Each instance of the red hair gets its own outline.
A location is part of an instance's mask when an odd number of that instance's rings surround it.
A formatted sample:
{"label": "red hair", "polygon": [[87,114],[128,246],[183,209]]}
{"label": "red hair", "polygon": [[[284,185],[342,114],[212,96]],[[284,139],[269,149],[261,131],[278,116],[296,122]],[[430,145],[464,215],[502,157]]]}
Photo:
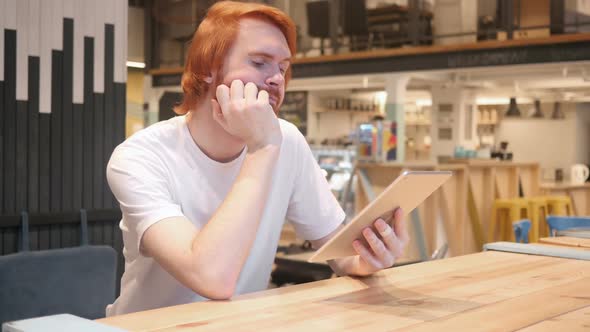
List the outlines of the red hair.
{"label": "red hair", "polygon": [[[205,18],[194,33],[188,53],[181,83],[184,94],[183,102],[175,108],[175,112],[182,115],[188,112],[207,95],[210,87],[215,87],[222,83],[221,71],[223,63],[230,49],[237,37],[239,26],[239,19],[247,17],[262,19],[274,25],[281,30],[286,40],[292,56],[296,53],[296,28],[292,20],[283,12],[276,8],[256,3],[245,3],[230,1],[222,1],[211,6]],[[204,78],[208,77],[215,72],[216,82],[206,83]],[[285,75],[285,83],[288,83],[291,76],[290,66]]]}

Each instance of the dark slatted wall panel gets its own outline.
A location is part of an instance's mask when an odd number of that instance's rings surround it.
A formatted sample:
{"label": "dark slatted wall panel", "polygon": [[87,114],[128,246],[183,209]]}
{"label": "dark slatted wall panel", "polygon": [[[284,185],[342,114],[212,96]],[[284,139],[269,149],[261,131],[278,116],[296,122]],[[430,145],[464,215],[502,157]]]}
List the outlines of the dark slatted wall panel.
{"label": "dark slatted wall panel", "polygon": [[[0,215],[17,215],[20,211],[37,212],[55,212],[111,208],[116,209],[117,205],[106,180],[105,169],[114,147],[124,140],[125,116],[125,83],[115,81],[116,27],[112,22],[103,24],[104,42],[97,51],[94,37],[82,36],[80,51],[82,69],[81,82],[75,82],[75,29],[87,29],[83,21],[77,25],[74,18],[65,17],[59,26],[62,31],[62,49],[52,49],[48,54],[49,60],[44,61],[38,56],[26,55],[26,86],[27,100],[17,100],[17,88],[22,75],[17,75],[17,54],[18,30],[2,28],[4,43],[2,50],[4,77],[0,82]],[[104,76],[104,92],[95,92],[97,68]],[[58,235],[61,231],[53,228],[48,230],[49,242],[63,241]],[[78,83],[81,87],[84,101],[75,103],[73,93]],[[44,101],[40,93],[50,93],[50,104],[45,112],[39,106]],[[104,52],[104,63],[97,67],[95,51]],[[42,74],[43,70],[50,74],[50,84],[43,87]],[[42,64],[49,64],[50,69],[44,68]],[[69,242],[70,233],[65,241]]]}
{"label": "dark slatted wall panel", "polygon": [[94,39],[86,36],[84,39],[84,77],[83,81],[84,91],[84,112],[83,120],[84,124],[83,150],[83,200],[82,207],[93,207],[93,171],[93,141],[94,137],[93,133],[93,118],[94,100],[93,96],[94,64]]}
{"label": "dark slatted wall panel", "polygon": [[16,208],[16,161],[16,96],[16,30],[5,30],[4,51],[4,107],[3,112],[4,116],[3,123],[3,169],[2,174],[3,178],[3,212],[15,212]]}
{"label": "dark slatted wall panel", "polygon": [[[80,221],[65,221],[58,219],[65,214],[79,213],[80,209],[86,209],[89,214],[103,211],[112,217],[94,218],[89,224],[90,244],[112,245],[119,253],[119,275],[123,272],[122,237],[119,228],[120,212],[106,181],[105,169],[114,147],[124,140],[126,92],[124,59],[116,59],[115,55],[126,55],[121,49],[126,46],[126,2],[115,2],[119,10],[105,9],[105,17],[97,18],[106,23],[94,25],[101,34],[89,32],[90,27],[84,17],[94,14],[85,3],[72,2],[75,8],[64,8],[59,23],[53,5],[47,0],[43,0],[36,5],[35,10],[17,2],[8,2],[1,15],[0,30],[4,38],[4,44],[0,46],[0,65],[4,75],[0,77],[0,255],[13,253],[19,250],[19,223],[21,211],[44,217],[31,223],[29,230],[31,251],[76,246],[80,244]],[[3,19],[12,17],[8,13],[16,13],[17,28]],[[36,11],[40,17],[37,27],[30,24]],[[96,86],[104,80],[104,91]],[[95,51],[104,53],[104,59],[100,56],[95,56]],[[51,34],[58,30],[60,35]],[[45,216],[52,222],[44,221]]]}
{"label": "dark slatted wall panel", "polygon": [[73,141],[72,137],[73,127],[72,119],[73,91],[73,19],[66,18],[63,22],[63,55],[61,67],[62,71],[61,98],[61,117],[62,141],[61,139],[62,154],[61,177],[62,181],[61,210],[66,211],[72,210],[73,206],[73,179],[72,175],[73,167]]}

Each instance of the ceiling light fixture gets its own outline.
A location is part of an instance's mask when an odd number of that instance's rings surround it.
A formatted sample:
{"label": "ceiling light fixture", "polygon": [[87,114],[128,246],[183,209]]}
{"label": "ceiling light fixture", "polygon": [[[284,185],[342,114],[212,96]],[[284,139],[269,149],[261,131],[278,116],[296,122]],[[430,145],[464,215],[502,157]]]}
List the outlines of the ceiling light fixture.
{"label": "ceiling light fixture", "polygon": [[510,99],[510,103],[507,111],[505,115],[507,117],[520,117],[521,115],[520,111],[518,108],[515,97],[511,97]]}
{"label": "ceiling light fixture", "polygon": [[565,115],[561,109],[561,103],[558,101],[557,100],[554,104],[554,109],[551,118],[554,119],[565,119]]}
{"label": "ceiling light fixture", "polygon": [[141,62],[131,61],[127,61],[126,64],[127,67],[135,68],[139,68],[142,69],[146,67],[145,63]]}
{"label": "ceiling light fixture", "polygon": [[539,99],[536,99],[534,103],[534,113],[532,114],[532,118],[543,118],[544,116],[542,111],[541,110],[541,104]]}

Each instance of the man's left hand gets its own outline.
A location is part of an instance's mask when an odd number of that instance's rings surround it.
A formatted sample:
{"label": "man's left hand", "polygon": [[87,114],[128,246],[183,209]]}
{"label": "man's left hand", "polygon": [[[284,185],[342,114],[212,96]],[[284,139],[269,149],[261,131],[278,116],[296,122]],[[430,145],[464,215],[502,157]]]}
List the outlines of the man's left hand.
{"label": "man's left hand", "polygon": [[361,275],[368,275],[385,268],[392,267],[398,258],[403,255],[405,249],[409,241],[409,237],[407,227],[403,217],[402,209],[396,208],[394,212],[391,225],[387,224],[382,218],[378,219],[373,223],[373,227],[367,227],[362,232],[366,244],[357,239],[352,244],[355,250],[358,254],[354,274]]}

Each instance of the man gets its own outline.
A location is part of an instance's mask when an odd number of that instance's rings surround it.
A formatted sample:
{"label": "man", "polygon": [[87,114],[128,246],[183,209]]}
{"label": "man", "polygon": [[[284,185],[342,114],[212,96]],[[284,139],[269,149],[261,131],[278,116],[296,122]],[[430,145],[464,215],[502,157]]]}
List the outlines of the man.
{"label": "man", "polygon": [[[293,22],[282,12],[274,8],[252,3],[221,2],[213,5],[193,37],[182,82],[184,101],[176,111],[183,115],[155,124],[133,136],[116,148],[107,167],[108,181],[122,209],[123,217],[120,226],[123,231],[125,264],[120,297],[107,308],[107,316],[197,301],[204,299],[228,299],[234,295],[266,289],[284,219],[291,221],[300,237],[310,240],[318,248],[338,231],[345,216],[331,192],[304,138],[292,124],[276,118],[290,73],[290,62],[295,50],[295,28]],[[358,241],[352,244],[359,255],[329,262],[336,273],[363,276],[391,266],[407,244],[408,235],[399,210],[392,229],[382,219],[363,232],[368,246]]]}

